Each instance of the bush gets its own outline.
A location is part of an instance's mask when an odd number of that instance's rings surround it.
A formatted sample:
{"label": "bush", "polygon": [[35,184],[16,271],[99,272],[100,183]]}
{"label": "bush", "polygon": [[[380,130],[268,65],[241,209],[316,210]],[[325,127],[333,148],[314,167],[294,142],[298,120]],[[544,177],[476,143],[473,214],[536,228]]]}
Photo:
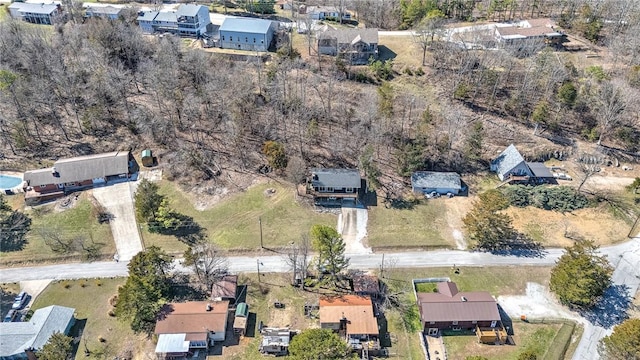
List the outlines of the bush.
{"label": "bush", "polygon": [[503,188],[502,192],[509,200],[510,204],[519,207],[533,206],[547,210],[554,210],[564,212],[568,212],[587,207],[589,203],[588,199],[582,194],[577,192],[574,188],[565,186],[545,187],[535,187],[523,185],[516,185]]}
{"label": "bush", "polygon": [[410,67],[406,67],[403,69],[403,73],[411,76],[412,74],[413,76],[413,72]]}
{"label": "bush", "polygon": [[71,285],[68,281],[64,281],[62,285],[64,287],[62,288],[68,289],[72,286]]}
{"label": "bush", "polygon": [[423,69],[421,68],[423,67],[418,67],[415,72],[415,75],[418,76],[423,76],[425,73]]}

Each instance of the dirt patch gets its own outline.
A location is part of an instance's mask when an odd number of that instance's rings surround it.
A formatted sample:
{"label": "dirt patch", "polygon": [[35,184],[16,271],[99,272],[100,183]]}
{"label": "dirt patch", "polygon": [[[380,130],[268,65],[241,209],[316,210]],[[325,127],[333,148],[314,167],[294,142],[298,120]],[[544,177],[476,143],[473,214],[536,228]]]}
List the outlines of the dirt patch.
{"label": "dirt patch", "polygon": [[517,318],[523,315],[531,319],[561,319],[561,318],[574,320],[580,323],[584,323],[584,319],[577,314],[569,311],[557,302],[553,296],[549,292],[545,286],[532,282],[528,282],[526,290],[526,295],[499,296],[497,299],[499,304],[510,317]]}
{"label": "dirt patch", "polygon": [[233,194],[244,191],[251,186],[268,182],[269,178],[261,177],[251,174],[230,171],[226,171],[225,174],[227,177],[224,182],[209,182],[201,183],[185,188],[180,187],[180,189],[193,205],[196,210],[203,211],[211,208]]}
{"label": "dirt patch", "polygon": [[584,185],[584,189],[593,191],[597,190],[618,191],[623,191],[625,187],[629,186],[635,179],[631,177],[621,177],[609,176],[593,175],[587,179]]}
{"label": "dirt patch", "polygon": [[447,208],[445,217],[448,227],[448,232],[442,236],[446,238],[450,237],[455,243],[457,249],[462,250],[467,248],[468,244],[463,235],[463,224],[462,219],[472,207],[473,198],[465,197],[455,197],[451,198],[441,199]]}
{"label": "dirt patch", "polygon": [[625,240],[629,230],[629,225],[622,220],[616,218],[603,206],[594,208],[581,209],[573,212],[563,214],[559,212],[545,210],[533,207],[520,208],[511,207],[504,212],[513,217],[513,226],[519,231],[527,235],[536,241],[541,242],[544,246],[559,247],[571,246],[575,241],[565,237],[565,234],[572,238],[581,237],[592,240],[599,245],[606,245]]}

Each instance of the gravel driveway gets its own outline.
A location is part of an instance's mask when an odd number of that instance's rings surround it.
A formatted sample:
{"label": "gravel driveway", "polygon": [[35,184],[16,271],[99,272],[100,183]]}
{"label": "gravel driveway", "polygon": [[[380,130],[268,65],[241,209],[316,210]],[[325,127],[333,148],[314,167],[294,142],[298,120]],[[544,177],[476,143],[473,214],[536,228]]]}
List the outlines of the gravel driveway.
{"label": "gravel driveway", "polygon": [[120,261],[128,261],[139,252],[143,250],[136,220],[131,189],[132,187],[130,181],[111,185],[93,189],[93,195],[102,206],[113,216],[110,222],[111,231],[115,242]]}

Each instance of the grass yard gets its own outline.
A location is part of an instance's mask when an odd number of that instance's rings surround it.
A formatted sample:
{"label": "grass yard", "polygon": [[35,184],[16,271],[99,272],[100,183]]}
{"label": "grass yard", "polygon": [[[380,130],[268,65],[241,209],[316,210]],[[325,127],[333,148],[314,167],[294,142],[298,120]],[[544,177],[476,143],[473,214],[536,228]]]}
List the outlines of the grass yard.
{"label": "grass yard", "polygon": [[27,214],[32,218],[31,230],[27,235],[27,244],[23,250],[11,252],[0,252],[0,264],[5,265],[16,263],[45,262],[76,260],[81,260],[82,256],[78,253],[64,254],[54,253],[39,234],[40,229],[44,229],[61,234],[62,239],[69,240],[78,237],[83,238],[85,246],[92,241],[101,245],[100,253],[107,257],[112,256],[115,251],[115,244],[112,237],[109,224],[99,224],[94,213],[94,205],[89,199],[86,192],[81,192],[78,200],[73,207],[60,211],[54,203],[43,205],[27,210]]}
{"label": "grass yard", "polygon": [[[260,228],[258,219],[262,218],[263,246],[276,248],[285,246],[294,241],[298,240],[303,233],[308,233],[312,225],[321,224],[335,227],[337,219],[334,215],[316,212],[312,209],[296,201],[294,186],[273,181],[252,186],[245,191],[231,196],[201,212],[195,208],[191,196],[181,190],[173,183],[166,181],[159,182],[160,192],[169,199],[172,207],[180,213],[192,217],[194,221],[204,228],[210,240],[224,249],[233,250],[252,250],[260,247]],[[185,251],[185,245],[172,236],[150,234],[145,231],[143,235],[146,246],[157,245],[172,253]],[[275,193],[267,195],[266,189],[274,189]]]}
{"label": "grass yard", "polygon": [[422,51],[419,45],[415,44],[413,37],[409,35],[405,36],[389,36],[381,35],[379,38],[379,44],[380,56],[381,60],[392,59],[399,70],[409,67],[414,70],[422,66]]}
{"label": "grass yard", "polygon": [[387,208],[381,204],[375,207],[370,207],[368,215],[368,245],[375,249],[395,248],[400,247],[435,248],[451,248],[456,246],[453,240],[443,237],[442,229],[448,229],[446,217],[446,199],[437,199],[433,201],[421,203],[410,209]]}
{"label": "grass yard", "polygon": [[447,353],[447,358],[451,360],[464,360],[467,356],[476,355],[480,355],[486,357],[491,360],[495,359],[504,360],[516,360],[521,352],[527,350],[533,350],[537,354],[539,359],[548,359],[544,356],[548,351],[553,350],[552,345],[556,336],[560,332],[564,325],[562,324],[535,324],[513,321],[514,333],[513,338],[516,345],[495,345],[479,344],[475,335],[447,336],[443,337]]}
{"label": "grass yard", "polygon": [[[143,335],[135,335],[127,324],[108,315],[108,311],[112,308],[109,302],[110,298],[117,293],[117,287],[125,283],[126,278],[116,278],[114,279],[92,279],[73,281],[64,281],[51,283],[38,297],[32,307],[34,310],[51,305],[58,305],[76,308],[76,317],[78,325],[84,324],[84,328],[76,359],[111,359],[117,356],[124,356],[127,350],[137,353],[150,345],[150,341]],[[84,355],[85,341],[87,347],[91,353],[90,358]],[[106,341],[100,343],[100,336]]]}

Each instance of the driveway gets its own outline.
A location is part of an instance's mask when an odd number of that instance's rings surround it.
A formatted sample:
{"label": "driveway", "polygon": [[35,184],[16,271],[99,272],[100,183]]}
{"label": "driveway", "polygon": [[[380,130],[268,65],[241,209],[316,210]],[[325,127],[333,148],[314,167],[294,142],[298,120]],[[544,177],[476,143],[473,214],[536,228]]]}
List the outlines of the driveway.
{"label": "driveway", "polygon": [[345,253],[350,254],[368,254],[372,253],[371,248],[367,247],[362,243],[367,234],[366,230],[368,218],[368,213],[366,208],[352,207],[345,207],[343,206],[338,217],[337,230],[342,236],[346,245]]}
{"label": "driveway", "polygon": [[136,222],[133,201],[133,195],[130,181],[111,185],[93,189],[93,195],[96,199],[112,216],[110,223],[111,230],[116,246],[119,260],[124,261],[128,261],[139,252],[143,250],[142,244]]}

